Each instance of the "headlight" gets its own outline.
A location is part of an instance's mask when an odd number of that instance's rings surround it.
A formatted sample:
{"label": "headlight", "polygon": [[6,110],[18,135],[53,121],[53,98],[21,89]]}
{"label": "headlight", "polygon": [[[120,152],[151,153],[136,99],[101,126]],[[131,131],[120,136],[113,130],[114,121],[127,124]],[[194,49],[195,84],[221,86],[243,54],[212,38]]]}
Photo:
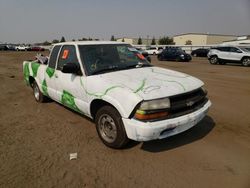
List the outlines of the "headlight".
{"label": "headlight", "polygon": [[165,98],[163,99],[159,99],[155,100],[147,101],[142,102],[141,107],[140,105],[140,110],[156,110],[170,108],[170,102],[169,98]]}
{"label": "headlight", "polygon": [[184,58],[184,54],[181,54],[180,57],[183,58]]}
{"label": "headlight", "polygon": [[207,91],[203,85],[201,88],[204,93],[207,94]]}
{"label": "headlight", "polygon": [[170,102],[169,98],[165,98],[163,99],[159,99],[155,100],[147,101],[142,102],[138,109],[137,109],[135,114],[135,118],[139,120],[150,120],[162,118],[168,116],[169,113],[168,110],[170,107]]}

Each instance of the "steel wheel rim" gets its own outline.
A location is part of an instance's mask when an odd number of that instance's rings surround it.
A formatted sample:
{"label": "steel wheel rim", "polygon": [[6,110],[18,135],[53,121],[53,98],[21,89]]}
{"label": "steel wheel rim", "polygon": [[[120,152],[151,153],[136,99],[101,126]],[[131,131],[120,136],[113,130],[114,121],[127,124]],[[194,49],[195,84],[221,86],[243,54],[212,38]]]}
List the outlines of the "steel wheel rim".
{"label": "steel wheel rim", "polygon": [[35,85],[34,88],[34,95],[37,101],[39,100],[39,94],[40,96],[39,91],[39,90],[37,85]]}
{"label": "steel wheel rim", "polygon": [[98,124],[99,132],[101,136],[106,142],[111,143],[115,141],[117,137],[117,129],[115,123],[113,119],[110,115],[106,114],[103,114],[99,119]]}

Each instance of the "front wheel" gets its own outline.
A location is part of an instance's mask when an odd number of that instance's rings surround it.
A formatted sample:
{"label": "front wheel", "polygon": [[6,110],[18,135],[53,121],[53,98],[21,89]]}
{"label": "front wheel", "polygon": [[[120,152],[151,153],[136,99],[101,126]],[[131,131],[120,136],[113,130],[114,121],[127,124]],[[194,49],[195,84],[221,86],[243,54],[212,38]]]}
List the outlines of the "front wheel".
{"label": "front wheel", "polygon": [[250,66],[250,57],[247,57],[242,60],[242,65],[248,67],[246,66]]}
{"label": "front wheel", "polygon": [[105,145],[112,148],[117,148],[115,149],[121,148],[125,146],[129,140],[127,137],[125,129],[122,120],[121,116],[118,111],[114,108],[110,106],[102,106],[98,111],[95,118],[96,129],[99,137]]}
{"label": "front wheel", "polygon": [[34,80],[33,87],[33,93],[36,101],[41,103],[44,102],[45,102],[46,98],[47,97],[43,95],[38,86],[36,82]]}
{"label": "front wheel", "polygon": [[217,64],[219,61],[217,56],[212,56],[214,57],[211,57],[209,61],[211,65],[212,64],[214,65]]}

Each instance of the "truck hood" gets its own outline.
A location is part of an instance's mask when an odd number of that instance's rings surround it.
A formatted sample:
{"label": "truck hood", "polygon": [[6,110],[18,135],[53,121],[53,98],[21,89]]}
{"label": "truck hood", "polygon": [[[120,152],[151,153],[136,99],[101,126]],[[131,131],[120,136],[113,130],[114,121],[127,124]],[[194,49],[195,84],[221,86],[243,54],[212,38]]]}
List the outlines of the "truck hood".
{"label": "truck hood", "polygon": [[148,100],[167,97],[184,93],[188,92],[201,87],[204,83],[198,79],[193,77],[186,74],[171,70],[157,67],[141,67],[143,68],[138,68],[107,73],[99,75],[93,76],[96,80],[98,76],[100,83],[104,84],[103,86],[107,88],[109,87],[111,88],[118,87],[131,91],[128,93],[132,93],[138,96],[143,100]]}

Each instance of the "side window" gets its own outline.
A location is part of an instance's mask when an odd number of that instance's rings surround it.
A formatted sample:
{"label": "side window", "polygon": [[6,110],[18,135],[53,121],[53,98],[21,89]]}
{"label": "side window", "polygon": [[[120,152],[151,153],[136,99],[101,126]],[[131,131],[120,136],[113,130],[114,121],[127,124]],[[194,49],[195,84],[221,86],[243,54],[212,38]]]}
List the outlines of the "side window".
{"label": "side window", "polygon": [[229,52],[230,50],[230,48],[228,47],[222,47],[218,48],[220,51],[225,52]]}
{"label": "side window", "polygon": [[235,53],[239,53],[242,52],[238,49],[234,47],[231,47],[230,50],[231,52]]}
{"label": "side window", "polygon": [[74,63],[78,64],[79,63],[77,58],[75,46],[71,45],[67,45],[63,46],[60,53],[58,62],[57,66],[57,70],[62,70],[62,68],[65,64],[70,63]]}
{"label": "side window", "polygon": [[48,67],[55,69],[57,59],[59,51],[61,47],[62,46],[55,46],[52,50],[49,60]]}

